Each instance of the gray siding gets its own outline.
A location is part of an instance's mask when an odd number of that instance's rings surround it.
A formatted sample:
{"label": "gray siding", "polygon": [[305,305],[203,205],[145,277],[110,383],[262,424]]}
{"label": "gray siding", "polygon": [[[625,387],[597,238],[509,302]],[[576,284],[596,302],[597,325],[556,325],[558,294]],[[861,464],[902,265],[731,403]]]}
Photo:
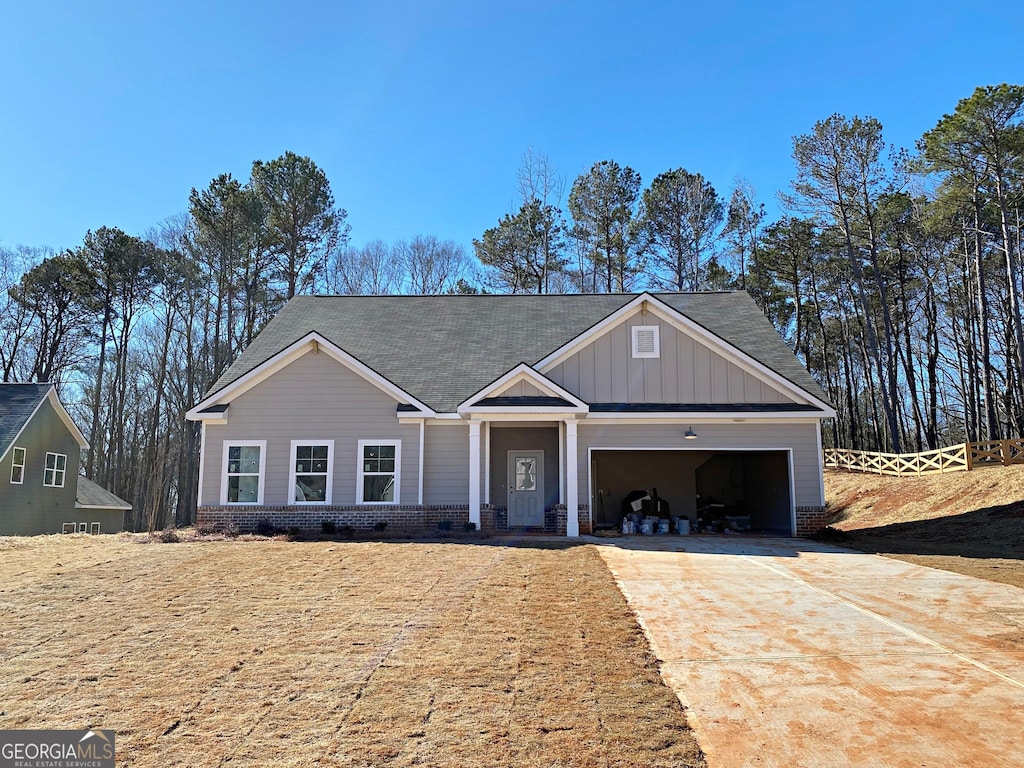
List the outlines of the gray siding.
{"label": "gray siding", "polygon": [[495,394],[507,397],[528,397],[543,396],[548,395],[528,381],[524,380],[516,383]]}
{"label": "gray siding", "polygon": [[[454,422],[450,425],[428,425],[425,430],[424,473],[424,503],[428,505],[453,504],[469,504],[469,429],[466,423]],[[483,453],[483,435],[481,435],[481,453]]]}
{"label": "gray siding", "polygon": [[227,425],[207,425],[201,505],[219,505],[223,470],[223,447],[225,440],[266,440],[264,505],[285,505],[292,499],[289,484],[291,440],[334,440],[333,504],[355,504],[356,498],[358,440],[401,439],[401,484],[399,501],[403,504],[416,504],[418,492],[419,426],[415,424],[399,424],[396,412],[396,400],[326,354],[310,352],[234,400],[230,405]]}
{"label": "gray siding", "polygon": [[738,450],[747,451],[792,449],[795,507],[822,505],[820,480],[821,468],[817,445],[817,424],[812,422],[790,423],[695,424],[694,429],[700,437],[689,442],[682,437],[688,425],[596,424],[582,421],[579,428],[580,473],[579,480],[579,497],[581,505],[590,502],[588,455],[590,449],[640,449],[644,448],[698,451]]}
{"label": "gray siding", "polygon": [[[0,464],[0,535],[29,535],[61,532],[63,522],[85,522],[100,521],[100,517],[89,517],[89,510],[75,510],[75,503],[81,451],[79,445],[50,403],[46,400],[13,444],[26,450],[24,482],[20,485],[10,483],[14,450],[9,451]],[[64,488],[47,487],[43,485],[46,452],[63,454],[67,456]],[[116,531],[122,526],[118,517]]]}
{"label": "gray siding", "polygon": [[[548,377],[587,402],[670,403],[762,403],[793,402],[791,398],[767,383],[745,371],[708,347],[653,316],[637,314],[610,330],[546,373]],[[657,325],[660,329],[660,359],[632,359],[631,328],[637,325]]]}

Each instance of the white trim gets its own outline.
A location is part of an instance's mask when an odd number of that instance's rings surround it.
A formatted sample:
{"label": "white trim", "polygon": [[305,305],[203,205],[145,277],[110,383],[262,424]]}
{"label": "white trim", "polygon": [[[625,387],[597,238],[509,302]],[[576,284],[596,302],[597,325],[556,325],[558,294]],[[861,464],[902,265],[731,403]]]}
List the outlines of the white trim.
{"label": "white trim", "polygon": [[559,447],[558,466],[559,488],[558,504],[565,504],[565,494],[566,488],[565,477],[566,471],[565,446],[564,442],[566,433],[564,420],[558,421],[558,443]]}
{"label": "white trim", "polygon": [[461,414],[463,418],[486,420],[488,416],[493,420],[501,421],[510,420],[556,420],[563,419],[569,416],[586,416],[586,412],[579,409],[550,406],[508,407],[487,406],[485,407],[474,407]]}
{"label": "white trim", "polygon": [[[289,477],[287,492],[287,506],[323,506],[332,504],[334,463],[334,440],[291,439]],[[321,501],[299,501],[295,499],[295,489],[298,474],[296,466],[297,462],[297,448],[302,447],[317,447],[320,446],[327,446],[327,461],[325,499]],[[319,475],[324,473],[307,473]]]}
{"label": "white trim", "polygon": [[588,446],[588,495],[590,506],[590,519],[593,526],[594,498],[594,488],[593,484],[594,460],[593,455],[595,451],[658,451],[662,452],[671,451],[686,452],[703,451],[721,453],[762,453],[783,452],[787,453],[787,465],[789,484],[790,518],[791,529],[790,536],[796,537],[796,508],[795,471],[793,456],[793,448],[789,446],[767,447],[758,446],[738,448],[734,446],[726,447],[694,445],[694,446],[658,447],[643,447],[629,446],[625,447],[609,446]]}
{"label": "white trim", "polygon": [[483,480],[484,486],[483,499],[483,503],[487,504],[491,504],[491,426],[491,422],[486,420],[483,424],[483,447],[484,459]]}
{"label": "white trim", "polygon": [[[13,445],[11,447],[12,462],[11,469],[10,484],[24,485],[25,476],[25,468],[27,461],[27,451],[24,447]],[[19,467],[21,470],[21,478],[15,482],[14,477],[14,471],[15,467]],[[15,461],[16,450],[22,450],[22,460],[20,464]]]}
{"label": "white trim", "polygon": [[[221,487],[220,504],[226,506],[263,505],[265,496],[265,473],[267,462],[266,448],[267,440],[239,440],[225,439],[222,446]],[[228,502],[228,454],[231,447],[260,447],[260,461],[258,475],[257,500],[253,502]],[[244,476],[251,476],[251,473],[235,473]]]}
{"label": "white trim", "polygon": [[614,423],[619,424],[656,424],[661,423],[676,424],[680,423],[691,424],[720,424],[724,421],[755,421],[759,423],[800,423],[819,422],[826,416],[799,412],[782,412],[754,414],[738,412],[717,414],[701,413],[661,412],[646,413],[638,412],[627,413],[598,413],[589,415],[584,422],[588,424]]}
{"label": "white trim", "polygon": [[457,413],[466,414],[470,412],[491,413],[507,412],[509,407],[498,407],[492,406],[474,407],[473,403],[485,398],[495,396],[522,381],[528,381],[542,391],[547,392],[548,396],[561,398],[570,403],[572,407],[554,407],[550,406],[532,407],[531,411],[545,413],[587,412],[589,408],[586,403],[570,392],[548,378],[526,363],[522,362],[469,397],[457,406]]}
{"label": "white trim", "polygon": [[207,424],[204,420],[201,424],[199,465],[198,474],[197,506],[203,506],[204,485],[204,481],[206,457],[206,434]]}
{"label": "white trim", "polygon": [[824,507],[826,504],[824,482],[824,461],[821,424],[819,423],[815,430],[817,441],[817,459],[820,470],[818,473],[819,478],[820,500],[820,506]]}
{"label": "white trim", "polygon": [[644,292],[589,329],[550,354],[536,364],[534,369],[546,374],[563,361],[603,334],[644,309],[645,301],[648,305],[646,309],[678,330],[684,332],[747,372],[797,400],[815,405],[822,410],[821,418],[834,418],[837,414],[831,406],[758,361],[729,342],[695,322],[656,297]]}
{"label": "white trim", "polygon": [[81,504],[80,502],[76,501],[75,505],[76,509],[92,509],[109,510],[128,511],[132,509],[132,506],[108,505],[91,505]]}
{"label": "white trim", "polygon": [[[43,479],[42,483],[44,487],[57,488],[64,488],[66,484],[66,478],[68,466],[68,458],[67,454],[48,451],[45,454]],[[46,483],[47,472],[53,472],[54,483]],[[63,458],[64,465],[62,469],[57,468],[57,458]],[[53,468],[49,467],[49,459],[52,455],[55,459]],[[60,474],[60,484],[56,482],[58,471]]]}
{"label": "white trim", "polygon": [[480,428],[481,422],[477,420],[469,420],[469,522],[475,523],[479,531],[481,523],[481,451]]}
{"label": "white trim", "polygon": [[425,439],[425,419],[419,419],[419,444],[418,467],[417,502],[419,506],[423,506],[424,492],[424,461]]}
{"label": "white trim", "polygon": [[566,436],[566,458],[567,470],[566,475],[567,493],[566,497],[567,529],[566,533],[567,537],[579,537],[578,502],[578,423],[574,420],[567,420],[565,424]]}
{"label": "white trim", "polygon": [[224,405],[261,383],[308,353],[322,351],[392,397],[399,403],[408,403],[420,409],[420,416],[434,416],[436,412],[381,375],[316,332],[311,332],[277,353],[270,358],[219,390],[209,395],[186,413],[186,418],[195,421],[223,419],[223,413],[203,414],[203,410],[213,405]]}
{"label": "white trim", "polygon": [[[363,439],[358,441],[357,448],[356,505],[383,505],[398,506],[401,502],[401,439],[390,438],[382,439]],[[367,501],[363,499],[364,460],[363,451],[365,446],[393,446],[395,450],[395,460],[393,495],[393,501]],[[370,473],[371,476],[384,475],[389,473]]]}
{"label": "white trim", "polygon": [[[660,326],[656,325],[637,325],[631,327],[631,357],[634,359],[660,359]],[[653,349],[649,351],[644,351],[640,349],[640,335],[645,332],[652,334],[651,339],[653,342]]]}
{"label": "white trim", "polygon": [[51,384],[45,395],[39,402],[0,455],[0,460],[4,460],[12,447],[18,442],[24,431],[36,416],[44,401],[49,400],[58,416],[68,429],[82,450],[89,449],[89,444],[57,396],[55,386]]}

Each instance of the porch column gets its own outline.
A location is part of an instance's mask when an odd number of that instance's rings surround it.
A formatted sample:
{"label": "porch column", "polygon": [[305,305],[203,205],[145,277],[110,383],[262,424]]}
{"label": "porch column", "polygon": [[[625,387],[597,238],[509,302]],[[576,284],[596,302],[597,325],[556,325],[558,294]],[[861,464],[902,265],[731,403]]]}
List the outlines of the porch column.
{"label": "porch column", "polygon": [[567,537],[576,537],[580,536],[578,510],[578,423],[573,419],[566,419],[565,424],[565,446]]}
{"label": "porch column", "polygon": [[475,523],[479,531],[481,519],[481,422],[477,420],[469,420],[469,521]]}

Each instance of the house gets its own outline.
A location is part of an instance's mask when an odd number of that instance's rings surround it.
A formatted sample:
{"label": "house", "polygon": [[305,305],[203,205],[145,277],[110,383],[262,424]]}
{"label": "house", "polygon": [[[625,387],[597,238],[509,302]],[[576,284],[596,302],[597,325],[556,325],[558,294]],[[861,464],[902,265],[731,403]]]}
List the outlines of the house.
{"label": "house", "polygon": [[801,536],[823,525],[821,420],[836,415],[825,395],[745,292],[651,294],[296,297],[289,302],[186,416],[203,424],[197,521],[251,529],[262,520],[282,528],[319,529],[323,520],[364,529],[383,521],[392,526],[433,527],[439,520],[470,521],[485,529],[528,529],[575,535],[621,524],[626,496],[638,489],[655,490],[670,505],[670,517],[727,514],[749,517],[754,528]]}
{"label": "house", "polygon": [[132,506],[79,474],[81,451],[89,445],[58,397],[54,385],[45,383],[0,383],[0,535],[27,535],[66,532],[110,533],[122,531],[124,514]]}

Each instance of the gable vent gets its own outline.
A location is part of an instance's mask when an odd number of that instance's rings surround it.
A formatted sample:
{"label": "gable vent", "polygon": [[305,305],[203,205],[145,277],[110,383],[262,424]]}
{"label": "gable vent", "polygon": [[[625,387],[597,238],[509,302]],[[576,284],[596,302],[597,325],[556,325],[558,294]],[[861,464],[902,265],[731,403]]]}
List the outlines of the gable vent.
{"label": "gable vent", "polygon": [[632,326],[632,358],[660,358],[660,347],[659,326]]}

